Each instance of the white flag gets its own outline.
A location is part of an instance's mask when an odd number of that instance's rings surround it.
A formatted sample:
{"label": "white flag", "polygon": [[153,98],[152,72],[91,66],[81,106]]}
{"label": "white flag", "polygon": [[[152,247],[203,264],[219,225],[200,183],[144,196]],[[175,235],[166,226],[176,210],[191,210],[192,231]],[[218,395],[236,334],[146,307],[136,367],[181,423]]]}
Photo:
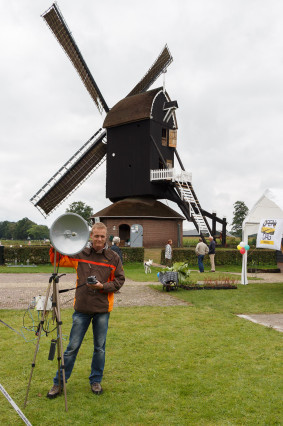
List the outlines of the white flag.
{"label": "white flag", "polygon": [[283,231],[283,219],[262,219],[260,223],[259,230],[258,230],[256,246],[258,248],[264,248],[276,250],[281,250],[281,242]]}

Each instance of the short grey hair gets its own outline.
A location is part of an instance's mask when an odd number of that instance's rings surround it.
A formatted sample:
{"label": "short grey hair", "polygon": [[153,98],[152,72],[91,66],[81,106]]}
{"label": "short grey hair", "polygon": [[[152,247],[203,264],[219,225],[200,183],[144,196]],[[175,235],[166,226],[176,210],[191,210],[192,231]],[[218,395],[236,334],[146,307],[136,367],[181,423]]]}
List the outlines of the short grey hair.
{"label": "short grey hair", "polygon": [[119,243],[120,243],[120,238],[117,236],[115,236],[112,241],[113,241],[114,244]]}

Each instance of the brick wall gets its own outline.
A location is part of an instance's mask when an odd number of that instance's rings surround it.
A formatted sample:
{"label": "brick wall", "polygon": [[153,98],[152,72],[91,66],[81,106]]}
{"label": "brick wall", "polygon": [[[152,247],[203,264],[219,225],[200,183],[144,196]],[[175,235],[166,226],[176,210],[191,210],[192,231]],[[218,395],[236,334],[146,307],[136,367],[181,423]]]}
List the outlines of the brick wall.
{"label": "brick wall", "polygon": [[108,232],[108,236],[119,236],[119,225],[129,225],[129,227],[135,224],[140,224],[143,228],[143,246],[146,248],[157,248],[164,247],[167,243],[168,239],[172,239],[173,243],[173,247],[177,247],[178,241],[178,223],[180,227],[181,243],[182,246],[183,220],[169,219],[155,219],[135,218],[123,219],[119,218],[115,219],[109,218],[101,218],[101,220],[107,227]]}

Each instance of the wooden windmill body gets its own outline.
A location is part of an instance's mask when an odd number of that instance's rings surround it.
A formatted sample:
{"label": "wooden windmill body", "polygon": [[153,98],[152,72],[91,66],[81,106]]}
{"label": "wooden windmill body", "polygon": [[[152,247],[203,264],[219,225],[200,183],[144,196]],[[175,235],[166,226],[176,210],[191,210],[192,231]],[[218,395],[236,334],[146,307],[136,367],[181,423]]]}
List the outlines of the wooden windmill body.
{"label": "wooden windmill body", "polygon": [[[191,184],[191,175],[186,172],[177,151],[177,125],[176,116],[177,102],[171,100],[164,87],[148,90],[153,83],[167,68],[173,59],[166,45],[152,66],[141,80],[127,96],[109,109],[73,38],[57,5],[53,4],[42,16],[73,64],[85,86],[100,112],[104,110],[107,114],[102,127],[81,147],[45,185],[32,197],[31,201],[45,217],[55,209],[70,195],[106,160],[106,197],[113,202],[133,197],[142,197],[156,199],[167,199],[177,203],[187,220],[193,222],[202,238],[212,235],[218,222],[222,224],[223,241],[225,244],[226,220],[217,218],[215,214],[210,214],[202,209]],[[176,160],[181,170],[180,174],[176,172],[175,164]],[[212,228],[208,225],[207,217],[212,219]]]}
{"label": "wooden windmill body", "polygon": [[160,153],[165,160],[168,168],[174,168],[174,149],[176,145],[176,135],[177,129],[175,113],[167,123],[163,119],[167,111],[163,108],[170,100],[167,94],[161,87],[138,95],[127,97],[116,104],[107,115],[103,125],[107,130],[107,154],[106,195],[112,202],[129,197],[149,196],[158,199],[171,198],[165,196],[168,188],[168,183],[161,181],[155,184],[150,178],[150,170],[165,169]]}

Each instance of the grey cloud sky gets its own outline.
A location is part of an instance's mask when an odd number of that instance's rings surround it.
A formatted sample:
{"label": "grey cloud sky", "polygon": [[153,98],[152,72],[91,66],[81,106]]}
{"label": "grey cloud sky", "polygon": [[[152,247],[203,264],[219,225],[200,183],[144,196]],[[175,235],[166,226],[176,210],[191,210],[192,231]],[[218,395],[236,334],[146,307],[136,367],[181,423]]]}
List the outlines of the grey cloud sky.
{"label": "grey cloud sky", "polygon": [[[108,105],[112,106],[127,94],[152,64],[166,42],[174,58],[166,75],[166,88],[171,98],[178,100],[178,151],[187,170],[193,173],[193,185],[202,207],[209,211],[215,210],[221,218],[225,214],[231,224],[234,201],[243,200],[250,209],[267,187],[282,187],[283,73],[283,5],[282,1],[182,0],[171,1],[147,0],[139,3],[128,0],[106,0],[102,2],[89,1],[61,0],[58,5]],[[105,197],[105,166],[96,172],[46,220],[29,200],[46,182],[102,124],[103,120],[65,54],[40,16],[53,2],[44,0],[12,0],[8,2],[0,0],[1,9],[0,24],[1,65],[0,70],[1,97],[0,176],[0,221],[7,220],[16,221],[24,217],[49,226],[74,201],[80,200],[92,206],[96,212],[111,203]],[[162,85],[161,77],[154,87]]]}

